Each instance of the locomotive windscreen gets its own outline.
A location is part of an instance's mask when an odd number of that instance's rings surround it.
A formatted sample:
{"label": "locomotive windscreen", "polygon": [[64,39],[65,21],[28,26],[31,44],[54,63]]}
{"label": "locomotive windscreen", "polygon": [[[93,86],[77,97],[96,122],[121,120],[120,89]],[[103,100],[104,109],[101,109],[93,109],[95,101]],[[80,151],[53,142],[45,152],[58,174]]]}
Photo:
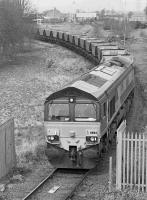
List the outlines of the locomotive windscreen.
{"label": "locomotive windscreen", "polygon": [[95,104],[91,104],[81,103],[79,104],[78,102],[75,106],[75,121],[96,121],[96,106]]}
{"label": "locomotive windscreen", "polygon": [[50,102],[46,108],[48,111],[46,112],[47,116],[45,117],[47,121],[59,121],[66,122],[70,121],[81,122],[87,121],[92,122],[97,121],[97,118],[98,106],[94,103],[88,100],[76,100],[75,97],[73,101],[68,100],[70,101],[65,100],[65,102],[63,101],[58,101],[54,100]]}
{"label": "locomotive windscreen", "polygon": [[51,104],[49,104],[49,108],[48,119],[50,121],[69,121],[70,117],[69,116],[69,104],[53,103]]}

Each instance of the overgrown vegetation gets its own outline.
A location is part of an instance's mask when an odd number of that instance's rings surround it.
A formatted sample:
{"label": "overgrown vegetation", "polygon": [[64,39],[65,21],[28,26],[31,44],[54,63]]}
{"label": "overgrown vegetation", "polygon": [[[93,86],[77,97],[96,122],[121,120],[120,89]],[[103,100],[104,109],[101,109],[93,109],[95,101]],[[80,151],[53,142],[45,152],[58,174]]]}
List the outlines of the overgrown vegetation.
{"label": "overgrown vegetation", "polygon": [[119,39],[123,40],[125,37],[125,39],[130,37],[131,33],[133,29],[130,25],[128,21],[125,18],[123,21],[119,21],[114,19],[112,19],[104,21],[104,29],[108,29],[109,27],[110,32],[111,30],[112,35]]}
{"label": "overgrown vegetation", "polygon": [[100,200],[121,200],[119,199],[124,200],[146,200],[146,198],[143,193],[140,193],[136,190],[132,190],[132,191],[128,189],[121,191],[112,191],[111,193],[107,193],[103,195],[105,196]]}
{"label": "overgrown vegetation", "polygon": [[98,23],[94,23],[93,26],[93,32],[95,37],[102,38],[108,38],[114,41],[118,41],[119,42],[125,39],[126,41],[129,38],[131,38],[131,35],[134,29],[127,20],[123,19],[125,20],[121,21],[113,19],[106,19],[102,21],[104,22]]}
{"label": "overgrown vegetation", "polygon": [[146,122],[145,117],[143,114],[145,106],[145,104],[144,89],[139,79],[136,75],[138,73],[138,69],[139,68],[135,67],[135,76],[136,76],[135,80],[136,88],[135,86],[135,91],[134,102],[132,110],[133,110],[132,113],[131,119],[133,123],[134,122],[132,125],[131,131],[136,132],[141,132],[143,131],[145,126],[146,126]]}
{"label": "overgrown vegetation", "polygon": [[104,37],[103,28],[102,29],[102,24],[98,23],[94,23],[93,26],[93,33],[95,37],[100,38]]}
{"label": "overgrown vegetation", "polygon": [[22,143],[21,147],[17,153],[18,162],[18,166],[24,166],[30,164],[35,164],[36,162],[40,162],[44,160],[44,161],[46,160],[45,153],[45,147],[42,143],[41,145],[37,140],[28,141],[30,140],[24,139]]}
{"label": "overgrown vegetation", "polygon": [[23,50],[25,39],[31,38],[31,32],[33,24],[28,20],[27,20],[26,16],[29,12],[30,8],[29,0],[4,0],[0,1],[0,54],[1,58],[6,59],[11,59],[15,57],[18,51]]}
{"label": "overgrown vegetation", "polygon": [[16,140],[16,145],[17,163],[17,167],[22,167],[22,168],[26,167],[26,168],[30,165],[35,164],[38,162],[43,162],[47,160],[46,156],[45,155],[45,144],[43,132],[43,128],[42,126],[36,127],[32,127],[30,126],[23,129],[21,128],[15,130]]}

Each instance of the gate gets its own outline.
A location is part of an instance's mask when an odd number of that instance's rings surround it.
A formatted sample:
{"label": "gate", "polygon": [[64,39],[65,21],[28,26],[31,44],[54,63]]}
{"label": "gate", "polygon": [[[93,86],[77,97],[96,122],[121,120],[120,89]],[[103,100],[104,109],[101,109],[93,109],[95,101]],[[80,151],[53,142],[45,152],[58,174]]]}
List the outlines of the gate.
{"label": "gate", "polygon": [[11,119],[9,120],[0,126],[0,178],[6,175],[16,164],[16,155],[15,150],[14,133],[14,119]]}
{"label": "gate", "polygon": [[126,133],[126,122],[122,122],[120,126],[117,131],[117,147],[116,168],[116,188],[119,189],[125,189],[126,187],[130,187],[130,189],[136,189],[139,191],[146,191],[147,193],[147,134],[143,133]]}

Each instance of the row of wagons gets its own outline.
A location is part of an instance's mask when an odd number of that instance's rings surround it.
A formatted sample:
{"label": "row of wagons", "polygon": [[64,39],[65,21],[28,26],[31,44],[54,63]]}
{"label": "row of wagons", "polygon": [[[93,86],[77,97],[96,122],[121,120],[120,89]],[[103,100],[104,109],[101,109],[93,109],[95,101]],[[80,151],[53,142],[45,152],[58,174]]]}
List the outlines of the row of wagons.
{"label": "row of wagons", "polygon": [[72,49],[72,48],[76,48],[78,52],[79,50],[84,51],[89,54],[95,57],[98,61],[99,64],[100,62],[100,61],[109,59],[114,56],[130,56],[130,54],[126,49],[122,48],[117,44],[114,42],[109,41],[107,40],[95,38],[92,38],[85,35],[73,35],[69,33],[55,30],[48,30],[38,29],[37,33],[37,37],[42,40],[47,41],[58,43],[58,42],[62,44],[64,46],[66,46]]}

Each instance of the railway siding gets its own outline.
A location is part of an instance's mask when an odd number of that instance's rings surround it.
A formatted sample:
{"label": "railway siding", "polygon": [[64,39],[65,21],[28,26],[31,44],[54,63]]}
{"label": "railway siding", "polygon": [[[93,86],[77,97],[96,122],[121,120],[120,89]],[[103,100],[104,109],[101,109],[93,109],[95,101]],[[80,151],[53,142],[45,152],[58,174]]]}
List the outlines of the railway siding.
{"label": "railway siding", "polygon": [[76,189],[78,189],[78,187],[83,181],[93,170],[86,170],[78,169],[80,170],[68,169],[55,169],[31,192],[22,200],[32,200],[39,199],[50,200],[48,199],[54,200],[54,199],[58,200],[58,199],[62,200],[66,200],[72,197]]}

